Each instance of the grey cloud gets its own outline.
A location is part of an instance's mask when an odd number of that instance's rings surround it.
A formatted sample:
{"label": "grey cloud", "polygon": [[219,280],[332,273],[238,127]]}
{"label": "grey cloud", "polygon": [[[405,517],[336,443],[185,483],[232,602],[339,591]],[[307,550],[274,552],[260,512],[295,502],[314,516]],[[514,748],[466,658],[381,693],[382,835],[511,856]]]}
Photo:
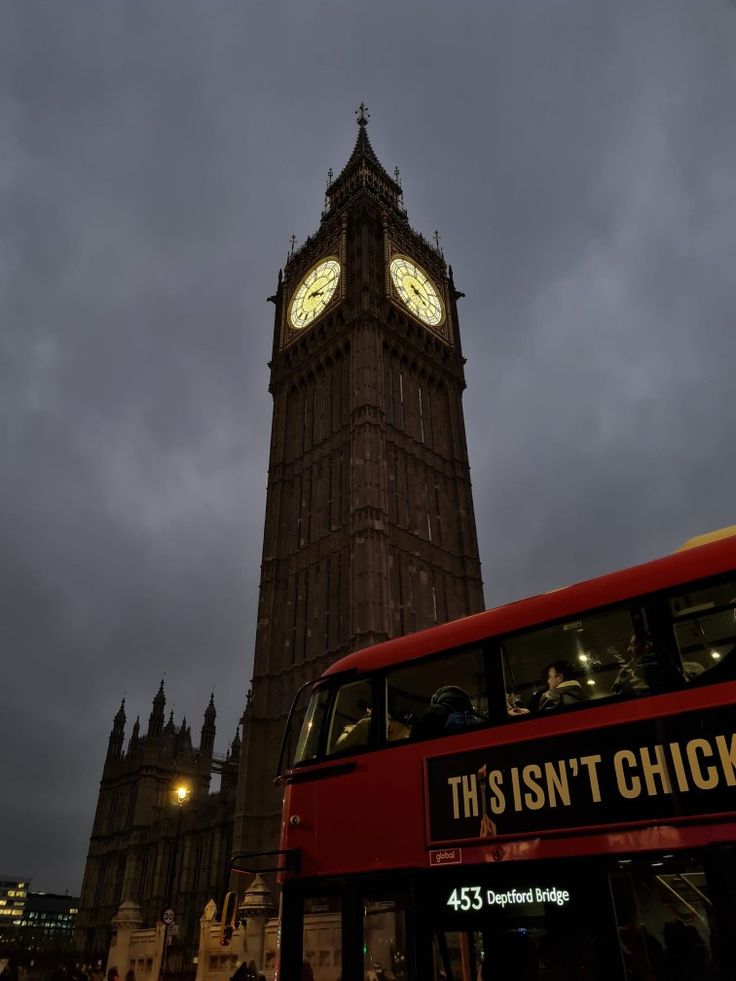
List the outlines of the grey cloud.
{"label": "grey cloud", "polygon": [[387,169],[400,166],[411,223],[428,235],[437,227],[465,298],[460,309],[468,379],[465,407],[487,601],[501,602],[662,554],[697,532],[733,522],[734,461],[731,414],[736,206],[732,94],[736,87],[734,6],[715,0],[633,0],[611,5],[569,0],[507,0],[492,4],[314,2],[63,4],[5,2],[0,45],[0,452],[0,576],[5,677],[0,688],[1,769],[0,858],[48,889],[78,888],[109,726],[125,690],[129,727],[138,712],[145,719],[164,670],[169,700],[196,730],[213,684],[218,708],[218,751],[232,738],[250,673],[270,426],[266,363],[270,355],[273,286],[293,231],[301,241],[318,225],[327,168],[340,169],[354,142],[353,109],[364,98],[371,112],[371,140]]}

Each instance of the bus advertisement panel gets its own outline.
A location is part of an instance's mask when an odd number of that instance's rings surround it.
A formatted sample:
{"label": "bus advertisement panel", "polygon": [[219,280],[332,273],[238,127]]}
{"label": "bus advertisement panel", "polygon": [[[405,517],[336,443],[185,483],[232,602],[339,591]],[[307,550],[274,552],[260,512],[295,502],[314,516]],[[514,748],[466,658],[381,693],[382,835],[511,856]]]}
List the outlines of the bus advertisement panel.
{"label": "bus advertisement panel", "polygon": [[472,840],[480,837],[515,836],[573,828],[666,821],[688,816],[736,812],[736,714],[731,706],[633,723],[600,730],[479,748],[471,751],[426,759],[430,842],[436,843]]}

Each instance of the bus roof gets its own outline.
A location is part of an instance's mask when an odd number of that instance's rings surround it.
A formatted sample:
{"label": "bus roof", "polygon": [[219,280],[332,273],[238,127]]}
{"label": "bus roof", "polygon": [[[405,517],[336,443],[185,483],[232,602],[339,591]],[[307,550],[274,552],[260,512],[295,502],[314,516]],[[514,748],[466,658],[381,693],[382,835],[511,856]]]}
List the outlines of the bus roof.
{"label": "bus roof", "polygon": [[682,551],[693,548],[729,537],[736,536],[736,525],[731,525],[702,535],[696,536],[686,541],[677,551]]}
{"label": "bus roof", "polygon": [[736,537],[730,535],[649,562],[502,606],[461,619],[410,634],[346,655],[324,671],[325,676],[348,671],[365,672],[383,668],[448,649],[478,642],[486,638],[508,633],[671,587],[726,572],[736,568]]}

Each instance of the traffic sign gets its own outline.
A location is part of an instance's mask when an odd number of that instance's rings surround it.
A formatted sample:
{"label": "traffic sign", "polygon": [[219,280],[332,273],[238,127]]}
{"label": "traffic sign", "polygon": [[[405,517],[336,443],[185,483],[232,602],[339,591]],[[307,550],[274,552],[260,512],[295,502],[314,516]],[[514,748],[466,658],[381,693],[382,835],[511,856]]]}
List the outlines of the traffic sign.
{"label": "traffic sign", "polygon": [[171,908],[165,908],[161,914],[161,919],[163,923],[167,926],[172,926],[175,922],[175,911]]}

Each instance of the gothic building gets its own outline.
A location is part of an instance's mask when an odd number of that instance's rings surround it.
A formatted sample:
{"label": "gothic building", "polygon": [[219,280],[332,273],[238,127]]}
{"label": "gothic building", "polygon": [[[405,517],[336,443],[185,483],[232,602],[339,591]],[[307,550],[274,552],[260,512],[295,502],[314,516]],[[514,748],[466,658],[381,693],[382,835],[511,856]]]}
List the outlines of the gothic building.
{"label": "gothic building", "polygon": [[410,227],[397,173],[390,177],[379,161],[368,138],[365,106],[360,106],[356,146],[340,175],[329,183],[320,227],[298,250],[292,249],[272,298],[275,308],[270,384],[273,414],[252,696],[248,701],[235,816],[234,852],[248,852],[277,847],[281,796],[273,783],[281,734],[292,698],[299,687],[348,651],[484,609],[462,405],[465,385],[457,306],[460,295],[441,251]]}
{"label": "gothic building", "polygon": [[[172,967],[179,960],[189,965],[198,940],[199,918],[210,897],[220,897],[227,884],[227,868],[232,845],[232,821],[240,746],[238,731],[225,759],[214,756],[215,721],[216,713],[213,696],[205,710],[199,745],[193,747],[191,731],[185,719],[177,726],[171,713],[166,723],[163,681],[154,699],[146,733],[142,735],[137,718],[125,748],[125,701],[114,719],[102,776],[75,929],[75,948],[89,957],[106,957],[111,934],[111,922],[123,900],[133,900],[141,905],[144,923],[153,926],[166,906],[175,907],[179,934],[172,955]],[[221,773],[220,790],[210,794],[211,773]],[[183,802],[178,802],[176,787],[182,787]]]}

